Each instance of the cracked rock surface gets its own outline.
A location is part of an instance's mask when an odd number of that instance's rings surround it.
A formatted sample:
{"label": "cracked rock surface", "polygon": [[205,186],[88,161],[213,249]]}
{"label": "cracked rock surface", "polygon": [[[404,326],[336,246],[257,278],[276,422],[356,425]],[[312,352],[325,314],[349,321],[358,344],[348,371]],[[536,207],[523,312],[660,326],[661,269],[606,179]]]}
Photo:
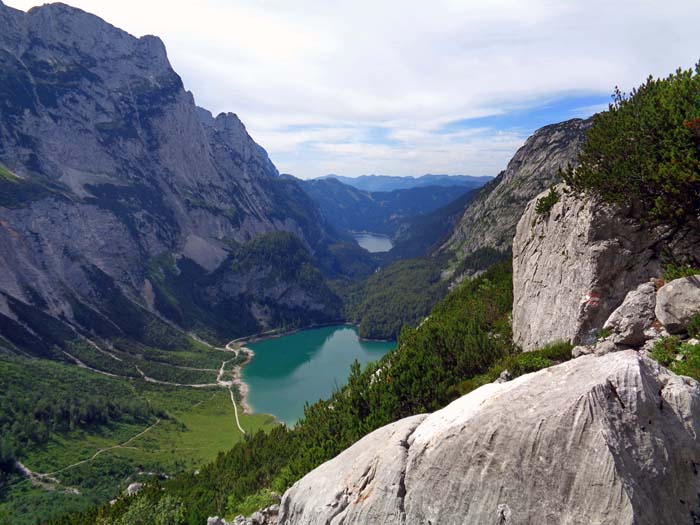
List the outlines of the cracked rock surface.
{"label": "cracked rock surface", "polygon": [[491,523],[591,524],[664,524],[693,523],[699,516],[700,466],[700,387],[694,380],[677,376],[634,351],[622,351],[601,356],[589,355],[505,383],[485,385],[431,415],[413,416],[377,430],[297,482],[282,498],[280,524],[430,523],[434,524]]}
{"label": "cracked rock surface", "polygon": [[[559,200],[547,214],[538,214],[535,209],[538,198],[545,197],[544,192],[529,203],[518,225],[513,244],[513,283],[514,287],[513,334],[515,343],[524,350],[533,350],[556,341],[570,341],[576,345],[591,345],[607,319],[622,303],[629,291],[661,274],[662,247],[681,257],[696,253],[700,240],[698,230],[691,227],[677,231],[660,227],[652,230],[641,224],[634,210],[617,208],[590,198],[584,198],[568,193],[563,185],[558,185]],[[625,335],[634,343],[639,343],[639,331],[635,328]]]}

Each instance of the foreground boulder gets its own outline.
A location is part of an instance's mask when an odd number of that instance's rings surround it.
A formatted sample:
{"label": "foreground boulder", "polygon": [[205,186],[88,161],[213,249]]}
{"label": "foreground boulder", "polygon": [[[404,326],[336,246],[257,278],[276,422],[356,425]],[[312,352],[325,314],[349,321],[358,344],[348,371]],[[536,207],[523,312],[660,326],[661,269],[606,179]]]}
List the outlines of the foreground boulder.
{"label": "foreground boulder", "polygon": [[653,282],[646,282],[628,293],[623,302],[610,316],[602,328],[613,331],[613,341],[619,344],[634,346],[641,346],[647,338],[645,332],[653,323],[655,319],[656,287]]}
{"label": "foreground boulder", "polygon": [[358,524],[362,523],[503,524],[535,523],[662,524],[692,523],[700,517],[698,494],[700,490],[700,444],[696,438],[700,429],[700,386],[693,380],[677,376],[633,350],[599,356],[589,355],[509,382],[486,385],[433,414],[405,419],[373,432],[334,459],[318,467],[290,488],[281,500],[280,524]]}
{"label": "foreground boulder", "polygon": [[659,289],[655,312],[658,319],[670,333],[681,333],[685,331],[694,315],[700,315],[700,275],[673,280]]}

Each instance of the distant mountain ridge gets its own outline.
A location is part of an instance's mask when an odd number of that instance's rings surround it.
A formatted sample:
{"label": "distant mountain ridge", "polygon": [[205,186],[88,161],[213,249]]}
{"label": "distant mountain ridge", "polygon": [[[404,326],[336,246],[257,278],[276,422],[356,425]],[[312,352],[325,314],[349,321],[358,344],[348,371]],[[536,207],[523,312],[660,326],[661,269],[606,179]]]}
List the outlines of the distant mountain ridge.
{"label": "distant mountain ridge", "polygon": [[[515,154],[506,167],[496,178],[481,188],[475,198],[466,209],[452,232],[439,249],[441,254],[451,254],[461,261],[475,258],[493,264],[494,257],[509,258],[516,226],[528,202],[553,184],[560,182],[559,170],[570,164],[575,165],[588,130],[592,124],[592,118],[584,119],[577,118],[542,127],[533,133]],[[467,262],[467,273],[483,270],[482,263]]]}
{"label": "distant mountain ridge", "polygon": [[452,202],[471,190],[471,186],[425,186],[387,191],[375,191],[361,190],[334,178],[299,180],[303,189],[319,206],[326,219],[333,227],[348,231],[364,231],[394,236],[398,230],[405,229],[405,223],[414,221]]}
{"label": "distant mountain ridge", "polygon": [[429,186],[442,186],[446,187],[457,186],[463,186],[473,189],[481,186],[492,180],[493,177],[487,176],[452,175],[440,174],[427,174],[419,177],[403,176],[373,175],[365,175],[357,177],[349,177],[331,174],[311,180],[320,180],[332,178],[361,190],[370,191],[391,191],[401,189],[406,189]]}

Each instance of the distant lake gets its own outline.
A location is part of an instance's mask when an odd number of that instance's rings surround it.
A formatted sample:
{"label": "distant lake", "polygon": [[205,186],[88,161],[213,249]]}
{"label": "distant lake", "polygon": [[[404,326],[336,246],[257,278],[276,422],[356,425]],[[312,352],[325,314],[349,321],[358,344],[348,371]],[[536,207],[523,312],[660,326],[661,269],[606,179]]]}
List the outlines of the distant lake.
{"label": "distant lake", "polygon": [[303,416],[303,408],[306,401],[313,403],[320,399],[329,397],[335,387],[340,387],[346,383],[353,360],[357,359],[362,365],[380,358],[395,346],[395,342],[360,341],[356,328],[348,325],[336,325],[297,332],[286,336],[268,339],[247,345],[255,354],[251,362],[243,368],[243,378],[250,388],[248,401],[255,412],[272,414],[290,426]]}
{"label": "distant lake", "polygon": [[370,233],[355,233],[353,236],[361,247],[372,253],[379,252],[384,252],[388,251],[392,248],[393,244],[391,240],[388,236]]}

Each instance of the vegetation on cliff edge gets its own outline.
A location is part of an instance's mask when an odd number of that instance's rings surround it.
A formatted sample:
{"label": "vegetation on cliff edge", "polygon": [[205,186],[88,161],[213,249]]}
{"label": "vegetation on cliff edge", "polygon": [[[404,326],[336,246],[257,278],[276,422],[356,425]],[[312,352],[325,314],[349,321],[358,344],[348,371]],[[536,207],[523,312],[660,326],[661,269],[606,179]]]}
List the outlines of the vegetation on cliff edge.
{"label": "vegetation on cliff edge", "polygon": [[693,69],[679,70],[663,79],[650,78],[628,95],[616,88],[608,110],[596,115],[579,158],[580,164],[578,168],[569,167],[561,176],[575,190],[593,192],[609,202],[640,207],[642,217],[650,221],[683,224],[689,220],[697,220],[700,213],[700,63]]}

